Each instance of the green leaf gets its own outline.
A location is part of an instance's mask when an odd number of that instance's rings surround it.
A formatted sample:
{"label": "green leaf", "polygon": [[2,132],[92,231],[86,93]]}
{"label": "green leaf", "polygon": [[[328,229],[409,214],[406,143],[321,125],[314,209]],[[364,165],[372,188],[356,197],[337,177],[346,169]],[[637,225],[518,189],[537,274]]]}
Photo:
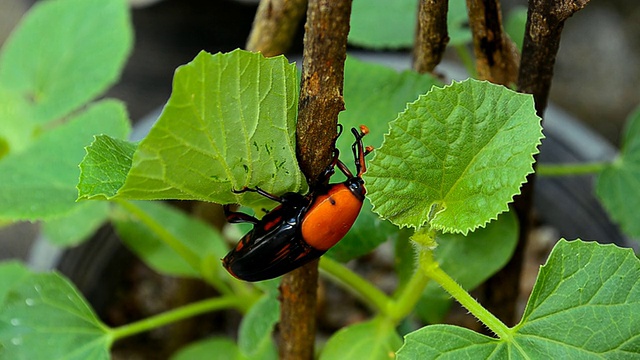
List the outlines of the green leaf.
{"label": "green leaf", "polygon": [[[502,268],[508,262],[516,248],[518,237],[518,225],[516,216],[511,212],[500,214],[498,219],[489,223],[485,228],[481,228],[464,236],[460,234],[437,234],[438,247],[434,250],[434,255],[443,270],[467,290],[471,291]],[[448,309],[451,302],[450,296],[436,283],[432,281],[428,284],[416,309],[421,318],[431,323],[441,322]]]}
{"label": "green leaf", "polygon": [[418,330],[405,336],[405,342],[398,352],[397,357],[398,360],[421,359],[437,359],[441,360],[452,359],[501,359],[522,358],[517,354],[510,354],[508,347],[503,344],[498,340],[484,335],[479,334],[468,329],[447,325],[431,325]]}
{"label": "green leaf", "polygon": [[413,359],[418,356],[423,359],[496,358],[599,359],[605,358],[612,359],[634,358],[640,356],[640,262],[630,249],[622,249],[614,246],[578,241],[569,242],[562,240],[554,248],[547,262],[541,269],[521,322],[513,328],[509,339],[495,339],[478,334],[470,330],[446,325],[427,326],[406,336],[405,343],[398,353],[398,359]]}
{"label": "green leaf", "polygon": [[433,228],[446,232],[466,233],[486,223],[508,209],[508,204],[532,171],[533,158],[542,137],[540,119],[536,116],[532,96],[516,93],[501,86],[474,80],[469,80],[442,88],[436,88],[413,103],[390,124],[390,132],[385,137],[382,148],[376,150],[365,177],[374,211],[399,226],[421,227],[427,220]]}
{"label": "green leaf", "polygon": [[449,45],[456,46],[462,46],[471,43],[472,40],[472,36],[468,20],[467,4],[465,0],[449,0],[449,8],[447,14],[447,18],[448,34],[450,38]]}
{"label": "green leaf", "polygon": [[55,218],[45,221],[42,227],[42,231],[46,235],[49,242],[59,246],[74,246],[89,238],[96,230],[106,222],[109,212],[109,204],[105,202],[85,202],[76,205],[70,213],[64,216]]}
{"label": "green leaf", "polygon": [[129,17],[127,2],[123,0],[58,0],[38,2],[31,9],[7,41],[0,54],[0,85],[29,100],[34,108],[35,119],[41,123],[60,118],[102,93],[117,80],[132,45],[132,33]]}
{"label": "green leaf", "polygon": [[0,163],[0,219],[17,221],[25,220],[49,219],[70,213],[76,205],[77,192],[76,187],[79,172],[78,165],[82,159],[84,152],[83,147],[90,143],[94,134],[103,133],[118,137],[126,137],[129,131],[128,119],[123,105],[117,101],[105,100],[90,107],[65,123],[41,135],[39,139],[22,152],[4,157]]}
{"label": "green leaf", "polygon": [[505,30],[509,36],[514,42],[519,50],[522,51],[523,44],[525,31],[526,27],[527,15],[528,10],[526,6],[517,6],[510,10],[506,18],[505,26]]}
{"label": "green leaf", "polygon": [[[348,164],[352,163],[351,146],[353,139],[348,129],[364,124],[369,127],[370,133],[365,137],[364,142],[377,148],[381,145],[383,132],[387,129],[389,121],[405,108],[407,102],[414,101],[419,95],[424,93],[439,82],[430,75],[424,75],[409,71],[398,72],[392,69],[377,64],[364,62],[350,56],[346,62],[344,95],[347,110],[340,113],[339,121],[344,127],[344,134],[337,140],[337,145],[341,152],[343,161]],[[328,252],[328,256],[343,262],[359,257],[370,252],[383,242],[398,237],[398,229],[387,221],[382,220],[372,212],[370,202],[366,199],[361,212],[348,235]],[[337,174],[332,182],[336,182],[341,177]],[[377,89],[373,93],[370,89]]]}
{"label": "green leaf", "polygon": [[204,359],[211,358],[214,353],[216,359],[233,360],[250,360],[250,358],[246,357],[241,353],[236,344],[231,339],[220,337],[214,337],[193,343],[181,349],[176,353],[171,356],[170,360],[185,360]]}
{"label": "green leaf", "polygon": [[125,180],[132,163],[132,158],[137,146],[133,143],[104,135],[95,136],[93,143],[85,149],[86,154],[79,166],[81,170],[78,185],[78,199],[107,199],[113,197],[122,186]]}
{"label": "green leaf", "polygon": [[[7,295],[14,285],[23,281],[23,278],[29,275],[29,270],[22,264],[16,261],[10,261],[8,262],[0,262],[0,307],[2,303],[3,304]],[[0,355],[1,353],[1,347],[0,349]]]}
{"label": "green leaf", "polygon": [[345,237],[327,252],[327,256],[341,262],[346,262],[352,259],[360,257],[367,254],[384,242],[398,239],[400,233],[397,227],[387,221],[383,221],[371,211],[371,206],[369,202],[365,201],[360,214],[355,223]]}
{"label": "green leaf", "polygon": [[418,9],[417,0],[396,0],[392,1],[378,0],[353,0],[351,19],[351,26],[349,34],[349,42],[355,45],[377,49],[410,47],[413,43],[413,39],[416,27],[417,11]]}
{"label": "green leaf", "polygon": [[[383,136],[387,129],[388,123],[396,117],[398,113],[405,109],[407,103],[415,101],[419,96],[426,93],[435,85],[441,85],[442,83],[429,74],[421,74],[411,71],[404,71],[400,72],[382,65],[359,60],[353,57],[348,57],[345,65],[344,96],[346,110],[340,113],[339,120],[345,129],[344,133],[336,142],[343,156],[351,156],[351,144],[355,141],[348,130],[352,127],[358,128],[362,124],[368,125],[370,132],[363,140],[366,144],[377,148],[382,144]],[[348,164],[352,161],[344,161]]]}
{"label": "green leaf", "polygon": [[[172,94],[159,119],[148,135],[139,145],[133,157],[132,165],[124,184],[115,197],[134,199],[192,199],[224,203],[240,203],[251,206],[273,205],[273,203],[253,193],[235,195],[230,190],[258,186],[275,194],[304,190],[305,185],[295,157],[295,122],[297,110],[297,89],[295,65],[288,63],[284,57],[265,58],[260,54],[237,50],[229,53],[212,55],[202,51],[191,63],[178,68],[175,75]],[[89,198],[93,194],[83,194]]]}
{"label": "green leaf", "polygon": [[[409,48],[413,46],[417,24],[418,0],[396,0],[392,1],[378,0],[354,0],[352,9],[351,22],[351,27],[349,35],[349,44],[376,49],[389,49]],[[449,0],[449,6],[447,17],[448,34],[450,38],[449,43],[453,45],[461,45],[468,44],[472,38],[468,23],[466,4],[465,0]]]}
{"label": "green leaf", "polygon": [[0,306],[0,359],[63,359],[68,360],[109,359],[109,348],[111,341],[108,330],[98,319],[92,310],[73,285],[63,277],[55,273],[31,274],[25,276],[8,291],[4,301]]}
{"label": "green leaf", "polygon": [[[123,243],[141,258],[145,263],[156,271],[167,275],[201,277],[201,273],[192,267],[171,247],[159,237],[157,233],[139,220],[136,215],[127,212],[122,208],[115,212],[112,220],[116,230]],[[172,207],[161,202],[135,201],[136,207],[158,224],[184,246],[197,256],[201,264],[210,256],[220,259],[224,257],[228,249],[219,233],[209,226],[198,220]],[[221,274],[223,271],[219,259],[216,268]]]}
{"label": "green leaf", "polygon": [[0,86],[0,141],[2,144],[0,151],[0,160],[9,153],[18,153],[26,148],[37,136],[37,128],[33,118],[32,110],[26,100],[13,92],[4,89]]}
{"label": "green leaf", "polygon": [[248,358],[264,358],[277,359],[277,352],[272,337],[273,330],[275,325],[278,321],[280,314],[280,305],[276,295],[271,293],[267,293],[260,298],[251,308],[243,318],[239,328],[238,345],[241,352]]}
{"label": "green leaf", "polygon": [[385,359],[394,359],[396,350],[402,345],[402,340],[395,330],[394,325],[380,318],[374,318],[374,319],[343,328],[336,333],[329,339],[320,356],[320,360],[337,359],[366,359],[370,360]]}
{"label": "green leaf", "polygon": [[621,153],[616,161],[609,166],[599,175],[596,186],[596,193],[611,216],[627,234],[640,239],[640,221],[638,221],[638,211],[640,204],[640,106],[629,117],[623,136]]}

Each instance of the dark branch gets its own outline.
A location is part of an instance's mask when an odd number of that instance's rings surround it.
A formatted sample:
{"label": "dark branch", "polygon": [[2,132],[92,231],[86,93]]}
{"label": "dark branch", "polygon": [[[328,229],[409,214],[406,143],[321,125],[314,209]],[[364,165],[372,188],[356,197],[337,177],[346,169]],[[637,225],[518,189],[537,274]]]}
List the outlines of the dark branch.
{"label": "dark branch", "polygon": [[585,7],[589,0],[566,0],[558,1],[530,0],[522,54],[522,59],[518,80],[518,91],[533,94],[538,115],[542,117],[546,107],[553,74],[553,70],[563,28],[565,21],[576,12]]}
{"label": "dark branch", "polygon": [[519,59],[516,47],[503,30],[501,12],[499,0],[467,0],[467,4],[469,15],[470,26],[472,31],[477,70],[479,78],[488,80],[494,83],[505,85],[515,84],[517,78],[518,64]]}

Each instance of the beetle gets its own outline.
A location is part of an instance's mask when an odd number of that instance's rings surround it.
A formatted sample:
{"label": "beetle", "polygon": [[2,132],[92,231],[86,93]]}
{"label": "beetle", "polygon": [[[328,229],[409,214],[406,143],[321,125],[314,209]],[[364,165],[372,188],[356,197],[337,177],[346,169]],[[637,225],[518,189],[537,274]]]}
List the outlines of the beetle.
{"label": "beetle", "polygon": [[[254,192],[280,204],[272,210],[266,213],[260,220],[250,215],[240,212],[231,211],[228,203],[223,208],[229,223],[250,223],[254,225],[253,229],[240,239],[235,247],[222,260],[223,265],[230,274],[239,279],[247,281],[260,281],[278,277],[318,258],[343,238],[352,226],[360,212],[366,191],[362,177],[366,170],[365,158],[374,148],[363,146],[362,139],[368,132],[368,128],[362,124],[359,132],[354,128],[350,129],[355,138],[352,148],[356,169],[356,175],[352,174],[345,164],[339,160],[339,150],[334,148],[332,161],[319,177],[317,182],[306,195],[293,192],[288,192],[281,196],[271,194],[258,187],[253,188],[245,187],[239,190],[231,190],[237,194],[248,192]],[[343,183],[326,184],[335,171],[336,166],[348,178]],[[343,130],[340,124],[338,137]]]}

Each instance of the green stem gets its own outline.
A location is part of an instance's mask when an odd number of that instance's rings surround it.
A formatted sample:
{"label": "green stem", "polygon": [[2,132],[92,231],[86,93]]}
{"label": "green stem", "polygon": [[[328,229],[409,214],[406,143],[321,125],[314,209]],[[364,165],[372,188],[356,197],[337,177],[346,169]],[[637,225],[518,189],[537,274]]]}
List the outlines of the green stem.
{"label": "green stem", "polygon": [[224,296],[217,298],[209,299],[197,302],[171,310],[161,314],[157,315],[119,327],[111,329],[112,342],[127,337],[157,328],[188,318],[205,313],[223,309],[234,308],[241,310],[246,307],[242,298],[234,296]]}
{"label": "green stem", "polygon": [[582,163],[572,164],[538,164],[536,173],[541,176],[559,176],[576,175],[597,174],[603,171],[607,167],[611,165],[611,161],[603,161],[601,162]]}
{"label": "green stem", "polygon": [[[146,213],[143,209],[139,207],[133,202],[124,200],[116,199],[115,201],[124,209],[140,220],[146,226],[155,234],[159,237],[160,240],[175,252],[182,258],[199,274],[203,272],[200,256],[185,245],[176,237],[170,232],[160,223]],[[233,293],[229,286],[220,279],[214,276],[205,276],[205,280],[223,294],[228,295]]]}
{"label": "green stem", "polygon": [[360,299],[376,312],[384,316],[396,324],[413,311],[413,310],[429,280],[429,278],[419,271],[415,273],[407,284],[401,291],[395,300],[392,299],[376,287],[366,280],[343,265],[327,257],[322,257],[320,261],[320,269],[336,283]]}
{"label": "green stem", "polygon": [[433,256],[433,251],[427,249],[423,249],[420,254],[420,269],[430,278],[434,280],[474,316],[483,323],[501,339],[506,340],[510,339],[512,336],[510,329],[502,322],[490,312],[480,304],[464,289],[460,285],[441,269],[438,263]]}
{"label": "green stem", "polygon": [[343,265],[325,256],[320,259],[319,265],[324,274],[328,276],[336,283],[363,301],[376,312],[385,312],[392,302],[390,298],[380,290],[365,279]]}
{"label": "green stem", "polygon": [[414,309],[430,279],[423,272],[418,270],[413,275],[407,284],[401,291],[396,301],[392,303],[388,310],[388,316],[392,318],[397,323],[399,322],[411,313]]}

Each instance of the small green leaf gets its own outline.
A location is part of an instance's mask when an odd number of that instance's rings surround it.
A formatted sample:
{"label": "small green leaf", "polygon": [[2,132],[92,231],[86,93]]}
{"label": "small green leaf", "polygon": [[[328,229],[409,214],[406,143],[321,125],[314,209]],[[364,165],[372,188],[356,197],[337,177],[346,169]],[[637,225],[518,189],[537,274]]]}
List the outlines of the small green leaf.
{"label": "small green leaf", "polygon": [[512,336],[508,339],[496,339],[481,335],[467,329],[445,325],[427,326],[406,336],[405,343],[398,353],[398,359],[413,359],[418,357],[424,359],[496,358],[595,359],[617,359],[636,358],[640,355],[640,261],[630,249],[622,249],[614,246],[578,241],[569,242],[562,240],[554,248],[547,262],[541,269],[521,322],[510,330]]}
{"label": "small green leaf", "polygon": [[132,45],[132,34],[127,3],[123,0],[58,0],[37,2],[24,18],[5,44],[0,55],[0,85],[32,102],[34,109],[34,118],[41,123],[61,118],[103,92],[117,80]]}
{"label": "small green leaf", "polygon": [[[204,223],[172,207],[161,202],[140,201],[135,203],[138,208],[162,227],[183,245],[192,251],[198,258],[201,264],[207,257],[212,256],[217,259],[216,270],[223,272],[219,259],[223,258],[228,250],[220,234]],[[158,234],[122,208],[115,212],[112,220],[118,234],[126,246],[139,256],[147,265],[159,272],[167,275],[201,277],[200,272],[193,268],[172,248],[160,239]]]}
{"label": "small green leaf", "polygon": [[329,339],[320,356],[320,360],[339,359],[366,359],[371,360],[394,359],[396,350],[402,345],[402,340],[395,330],[394,325],[380,318],[373,318],[375,319],[342,328]]}
{"label": "small green leaf", "polygon": [[76,205],[70,213],[64,216],[51,219],[44,222],[42,228],[43,232],[51,243],[60,246],[74,246],[89,238],[98,228],[106,222],[109,212],[109,204],[105,202],[86,202]]}
{"label": "small green leaf", "polygon": [[241,352],[248,358],[258,358],[258,354],[271,358],[276,359],[277,355],[275,346],[273,342],[272,335],[275,324],[277,323],[280,315],[280,305],[275,294],[267,293],[254,304],[244,317],[239,327],[238,345]]}
{"label": "small green leaf", "polygon": [[41,135],[39,139],[22,152],[4,157],[0,163],[0,219],[13,220],[28,220],[49,219],[67,214],[73,210],[76,205],[77,192],[76,188],[79,172],[78,165],[82,159],[84,152],[83,147],[90,143],[94,134],[103,133],[118,137],[126,137],[129,131],[128,119],[123,105],[117,101],[105,100],[90,107],[65,123]]}
{"label": "small green leaf", "polygon": [[[497,220],[490,222],[485,228],[481,228],[464,236],[460,234],[437,234],[438,247],[434,250],[434,256],[443,270],[467,290],[471,291],[502,268],[509,260],[515,250],[518,238],[518,226],[517,219],[511,211],[500,215]],[[416,309],[421,318],[431,323],[441,322],[451,302],[450,296],[435,282],[429,282]]]}
{"label": "small green leaf", "polygon": [[31,274],[22,277],[6,294],[4,302],[0,304],[0,359],[63,359],[68,360],[109,359],[109,348],[111,341],[107,328],[98,319],[85,300],[68,280],[55,273]]}
{"label": "small green leaf", "polygon": [[469,80],[442,88],[436,88],[413,103],[390,124],[390,133],[386,135],[382,147],[376,151],[365,177],[375,212],[399,226],[421,227],[428,220],[433,228],[446,232],[466,233],[486,223],[508,209],[508,204],[532,171],[533,158],[542,137],[540,119],[536,116],[531,96],[517,93],[500,86],[474,80]]}
{"label": "small green leaf", "polygon": [[78,199],[107,199],[113,197],[122,186],[125,180],[132,163],[132,158],[137,146],[133,143],[104,135],[95,136],[93,143],[85,149],[86,153],[85,157],[80,164],[80,178],[77,186],[78,190]]}
{"label": "small green leaf", "polygon": [[[220,337],[211,338],[195,342],[181,349],[176,353],[171,356],[170,360],[183,360],[206,359],[210,358],[215,354],[215,359],[234,360],[250,360],[251,358],[246,357],[241,353],[236,344],[231,339]],[[261,360],[267,360],[264,358],[260,357]],[[272,358],[277,359],[277,356]]]}
{"label": "small green leaf", "polygon": [[638,221],[638,210],[640,206],[640,107],[629,117],[622,142],[622,147],[620,157],[599,175],[596,186],[596,193],[611,216],[621,227],[626,233],[636,238],[640,238],[640,221]]}
{"label": "small green leaf", "polygon": [[296,65],[288,63],[284,57],[265,58],[260,54],[237,50],[229,53],[212,55],[202,51],[191,63],[177,69],[172,94],[159,119],[148,135],[139,145],[133,157],[132,165],[124,185],[114,197],[133,199],[192,199],[224,203],[240,203],[251,206],[274,205],[255,193],[235,195],[230,190],[258,186],[269,192],[279,194],[289,191],[302,191],[306,185],[295,156],[295,123],[297,108]]}

